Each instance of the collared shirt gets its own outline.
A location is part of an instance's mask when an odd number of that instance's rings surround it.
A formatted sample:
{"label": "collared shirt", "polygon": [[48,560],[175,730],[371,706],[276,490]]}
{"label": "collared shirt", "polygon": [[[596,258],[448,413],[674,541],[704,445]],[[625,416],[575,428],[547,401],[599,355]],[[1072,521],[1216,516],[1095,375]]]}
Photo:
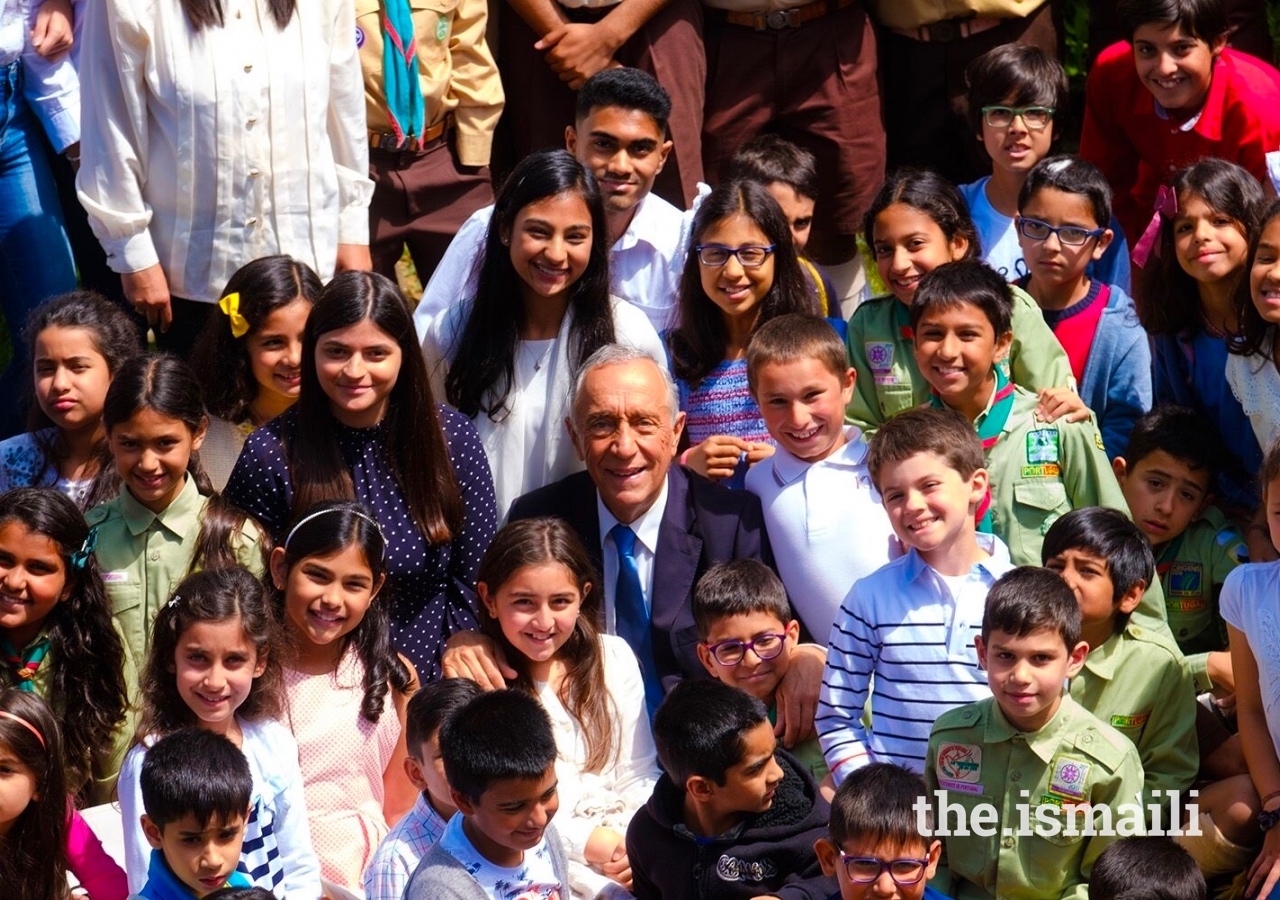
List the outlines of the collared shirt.
{"label": "collared shirt", "polygon": [[[456,149],[462,166],[488,166],[493,133],[503,107],[504,96],[498,70],[486,40],[487,6],[486,0],[412,0],[411,7],[419,75],[424,104],[424,127],[434,126],[453,112],[456,126]],[[383,32],[380,24],[381,0],[356,0],[356,41],[363,71],[368,129],[387,134],[393,131],[387,110],[383,73]]]}
{"label": "collared shirt", "polygon": [[[984,700],[941,715],[932,733],[924,775],[931,799],[941,789],[949,806],[960,806],[969,825],[974,807],[988,804],[999,812],[994,834],[982,835],[970,827],[967,835],[953,834],[943,837],[954,898],[1000,898],[1004,900],[1042,900],[1047,897],[1086,899],[1088,878],[1095,860],[1117,837],[1114,827],[1108,836],[1065,835],[1069,807],[1077,807],[1076,822],[1084,823],[1084,810],[1110,806],[1113,824],[1124,818],[1138,835],[1146,832],[1136,796],[1141,791],[1143,774],[1136,750],[1126,739],[1066,695],[1051,720],[1034,733],[1021,732],[1011,724],[990,695]],[[956,812],[951,812],[946,827],[959,831]],[[1134,804],[1127,816],[1120,804]],[[1047,829],[1057,826],[1058,834],[1048,837]]]}
{"label": "collared shirt", "polygon": [[[931,389],[916,363],[908,306],[891,295],[861,304],[850,319],[846,340],[850,363],[857,372],[853,397],[846,411],[846,421],[856,424],[869,434],[885,421],[902,412],[919,406],[928,401]],[[1050,387],[1075,386],[1067,356],[1032,298],[1018,287],[1011,286],[1013,297],[1012,322],[1013,341],[1006,359],[1001,364],[1006,375],[1018,385],[1033,392]]]}
{"label": "collared shirt", "polygon": [[[137,896],[143,900],[194,900],[196,893],[184,883],[179,880],[169,867],[161,850],[154,848],[151,852],[146,883]],[[241,872],[233,871],[222,887],[245,888],[252,886],[247,878]]]}
{"label": "collared shirt", "polygon": [[[95,554],[119,629],[136,657],[145,659],[150,649],[152,621],[162,605],[169,602],[173,588],[187,575],[200,533],[202,516],[208,501],[196,488],[194,480],[188,476],[181,492],[166,509],[158,513],[145,508],[124,486],[117,497],[88,511],[85,518],[97,535]],[[256,525],[249,524],[235,539],[232,548],[237,560],[257,576],[263,575],[264,565],[260,548],[261,534]]]}
{"label": "collared shirt", "polygon": [[855,581],[872,573],[902,552],[867,470],[867,443],[857,426],[845,427],[846,443],[825,459],[815,462],[799,459],[779,445],[773,456],[748,470],[745,489],[759,496],[778,569],[796,613],[817,641],[825,642],[840,605]]}
{"label": "collared shirt", "polygon": [[[669,492],[669,480],[664,477],[659,495],[650,508],[629,525],[637,537],[634,552],[646,609],[651,611],[654,579],[654,562],[662,521]],[[616,588],[619,570],[618,551],[610,532],[619,521],[606,507],[597,490],[597,508],[599,520],[603,567],[605,631],[616,635]]]}
{"label": "collared shirt", "polygon": [[277,29],[265,0],[223,0],[225,24],[193,31],[180,4],[129,0],[103,0],[88,4],[81,64],[84,83],[92,85],[93,102],[83,104],[83,161],[77,177],[78,195],[114,272],[135,272],[160,263],[173,296],[215,302],[232,274],[247,260],[282,252],[309,264],[325,281],[334,273],[338,243],[368,244],[368,208],[373,186],[368,176],[368,141],[352,0],[310,0],[299,5],[285,29]]}
{"label": "collared shirt", "polygon": [[3,0],[0,4],[0,68],[20,60],[23,72],[23,96],[36,115],[55,150],[60,153],[80,139],[80,92],[79,79],[71,54],[54,61],[47,60],[36,51],[29,40],[40,6],[40,0]]}
{"label": "collared shirt", "polygon": [[394,826],[379,846],[365,869],[363,887],[367,900],[402,900],[410,878],[424,855],[442,837],[447,823],[431,805],[427,791],[422,791],[412,810]]}
{"label": "collared shirt", "polygon": [[915,29],[944,20],[973,17],[986,18],[1025,18],[1044,4],[1045,0],[863,0],[875,20],[888,27],[903,29]]}
{"label": "collared shirt", "polygon": [[[675,324],[676,307],[692,215],[709,189],[700,184],[698,197],[689,212],[682,212],[657,195],[650,193],[640,201],[629,227],[611,247],[609,262],[611,293],[640,308],[660,335]],[[488,206],[474,212],[458,231],[426,286],[422,299],[414,311],[414,321],[420,339],[425,339],[431,320],[451,305],[474,297],[478,286],[478,270],[494,206]]]}
{"label": "collared shirt", "polygon": [[[980,670],[973,639],[980,631],[987,593],[993,582],[1013,567],[1006,547],[995,535],[977,534],[979,546],[989,557],[973,566],[957,593],[914,549],[853,584],[833,624],[815,723],[826,759],[837,784],[857,768],[876,761],[894,762],[919,773],[923,766],[931,727],[941,713],[989,695],[985,674]],[[871,695],[871,727],[869,733],[861,718],[869,691]]]}

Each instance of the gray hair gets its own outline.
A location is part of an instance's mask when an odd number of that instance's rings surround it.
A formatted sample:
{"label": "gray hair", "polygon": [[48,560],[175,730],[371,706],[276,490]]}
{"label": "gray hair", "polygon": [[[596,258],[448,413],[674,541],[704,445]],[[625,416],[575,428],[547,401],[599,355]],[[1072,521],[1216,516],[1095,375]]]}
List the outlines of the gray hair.
{"label": "gray hair", "polygon": [[592,370],[606,366],[623,364],[643,360],[651,362],[660,372],[667,393],[670,416],[673,422],[679,413],[679,397],[677,388],[664,362],[656,359],[647,351],[627,345],[614,343],[602,346],[589,356],[579,369],[574,379],[569,398],[570,415],[576,423],[578,401],[587,376]]}

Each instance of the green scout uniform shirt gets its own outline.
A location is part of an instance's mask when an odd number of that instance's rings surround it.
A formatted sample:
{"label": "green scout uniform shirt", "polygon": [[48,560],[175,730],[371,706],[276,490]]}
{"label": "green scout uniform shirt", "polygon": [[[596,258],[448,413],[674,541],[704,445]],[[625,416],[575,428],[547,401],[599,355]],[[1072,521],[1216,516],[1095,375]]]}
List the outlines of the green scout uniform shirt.
{"label": "green scout uniform shirt", "polygon": [[1199,760],[1196,726],[1196,703],[1191,674],[1173,640],[1130,622],[1122,633],[1111,636],[1101,647],[1091,648],[1082,671],[1070,683],[1070,697],[1132,741],[1138,751],[1145,775],[1143,806],[1158,803],[1163,809],[1160,827],[1168,829],[1169,791],[1188,791],[1197,775]]}
{"label": "green scout uniform shirt", "polygon": [[[125,486],[117,497],[90,510],[85,517],[97,534],[95,554],[121,633],[137,658],[145,658],[149,652],[153,620],[161,605],[168,602],[174,588],[187,575],[198,539],[203,512],[208,501],[198,490],[189,475],[181,493],[165,510],[156,514],[136,501]],[[237,560],[259,578],[265,571],[260,545],[263,537],[257,525],[249,522],[232,549]]]}
{"label": "green scout uniform shirt", "polygon": [[[786,748],[797,761],[801,763],[813,778],[816,783],[820,784],[830,773],[818,738],[815,736],[809,740],[800,742],[791,748]],[[776,706],[769,710],[769,722],[776,725]]]}
{"label": "green scout uniform shirt", "polygon": [[[126,693],[125,717],[116,730],[110,756],[102,758],[92,774],[94,783],[89,795],[87,805],[97,805],[112,802],[118,774],[125,755],[131,745],[137,723],[138,672],[133,652],[116,624],[116,630],[124,645],[122,672]],[[51,706],[55,715],[60,721],[66,717],[66,710],[54,704],[50,696],[53,661],[47,654],[36,670],[32,679],[33,692]],[[48,629],[43,630],[18,652],[24,655],[29,648],[48,637]],[[0,680],[0,686],[16,686],[15,674],[6,668]],[[67,782],[68,794],[76,794],[82,785]]]}
{"label": "green scout uniform shirt", "polygon": [[[958,829],[958,811],[945,811],[937,792],[942,790],[948,807],[962,807],[969,835],[943,835],[951,883],[933,885],[958,900],[998,897],[1002,900],[1043,900],[1050,897],[1088,898],[1087,882],[1094,860],[1115,839],[1114,832],[1123,820],[1128,833],[1145,833],[1136,798],[1142,787],[1143,775],[1137,752],[1129,742],[1066,695],[1048,724],[1033,733],[1018,732],[991,698],[943,713],[932,730],[924,772],[938,828]],[[1111,807],[1112,836],[1065,834],[1068,818],[1074,818],[1076,831],[1084,830],[1085,814],[1064,811],[1070,807]],[[994,835],[978,835],[972,825],[972,810],[981,803],[998,811]],[[1098,820],[1097,830],[1105,830],[1105,820]]]}
{"label": "green scout uniform shirt", "polygon": [[[853,397],[846,411],[846,422],[855,424],[870,436],[878,425],[898,414],[928,401],[931,388],[917,367],[910,331],[908,306],[892,296],[871,299],[860,305],[849,321],[846,341],[850,365],[857,372]],[[1012,321],[1013,340],[1007,360],[1002,362],[1005,372],[1015,383],[1035,393],[1046,387],[1074,386],[1069,360],[1033,299],[1018,287],[1011,287],[1014,299]]]}
{"label": "green scout uniform shirt", "polygon": [[1165,605],[1170,632],[1187,658],[1187,663],[1195,679],[1197,692],[1203,692],[1211,687],[1206,671],[1208,652],[1226,650],[1228,646],[1225,625],[1219,613],[1219,593],[1227,574],[1240,564],[1249,560],[1244,538],[1216,507],[1208,506],[1182,534],[1162,546],[1157,556],[1157,569],[1165,597]]}

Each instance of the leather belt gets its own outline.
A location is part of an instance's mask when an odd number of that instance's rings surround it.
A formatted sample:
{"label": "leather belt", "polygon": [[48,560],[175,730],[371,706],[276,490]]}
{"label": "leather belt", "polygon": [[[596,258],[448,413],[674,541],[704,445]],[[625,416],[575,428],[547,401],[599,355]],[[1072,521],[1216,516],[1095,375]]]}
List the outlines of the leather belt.
{"label": "leather belt", "polygon": [[368,134],[371,149],[394,153],[404,153],[417,152],[429,149],[445,140],[454,123],[454,117],[451,112],[440,121],[426,129],[421,137],[398,137],[393,133],[378,132],[370,130]]}
{"label": "leather belt", "polygon": [[932,23],[916,29],[891,28],[890,31],[913,40],[928,43],[947,43],[967,38],[999,26],[1008,20],[1003,18],[991,17],[965,17],[948,19]]}
{"label": "leather belt", "polygon": [[762,12],[750,12],[719,10],[726,22],[735,25],[752,28],[757,31],[794,29],[809,22],[853,5],[856,0],[814,0],[803,5],[785,9]]}

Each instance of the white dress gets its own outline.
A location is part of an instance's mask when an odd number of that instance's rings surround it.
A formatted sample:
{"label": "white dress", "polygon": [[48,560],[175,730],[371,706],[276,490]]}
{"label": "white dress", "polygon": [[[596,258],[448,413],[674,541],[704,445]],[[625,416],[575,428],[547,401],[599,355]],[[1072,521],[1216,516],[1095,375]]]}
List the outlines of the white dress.
{"label": "white dress", "polygon": [[[1280,372],[1273,361],[1261,355],[1251,356],[1228,354],[1226,365],[1226,377],[1233,393],[1248,417],[1258,442],[1264,453],[1280,432]],[[1266,345],[1272,344],[1269,336]]]}

